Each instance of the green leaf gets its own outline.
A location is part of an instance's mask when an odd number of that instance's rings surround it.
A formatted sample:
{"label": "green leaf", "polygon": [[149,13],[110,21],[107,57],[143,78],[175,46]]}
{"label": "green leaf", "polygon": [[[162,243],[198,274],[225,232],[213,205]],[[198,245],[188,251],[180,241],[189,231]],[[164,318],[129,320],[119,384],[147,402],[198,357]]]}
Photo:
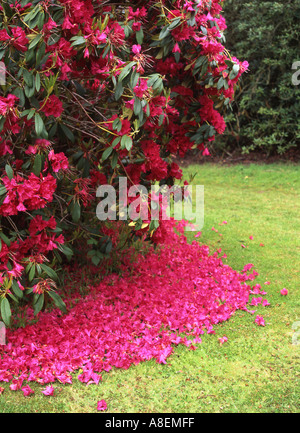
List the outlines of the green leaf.
{"label": "green leaf", "polygon": [[238,74],[240,67],[238,64],[234,64],[232,68],[232,70],[229,75],[229,79],[231,80],[235,78],[236,78],[236,77]]}
{"label": "green leaf", "polygon": [[139,115],[139,114],[142,110],[142,106],[141,102],[139,98],[135,98],[134,103],[134,113],[135,115]]}
{"label": "green leaf", "polygon": [[96,266],[98,266],[99,262],[100,264],[101,257],[97,255],[93,255],[91,258],[92,263]]}
{"label": "green leaf", "polygon": [[66,306],[62,299],[61,298],[57,293],[53,291],[49,291],[48,293],[49,295],[52,299],[57,307],[62,311],[66,313],[67,311]]}
{"label": "green leaf", "polygon": [[72,218],[75,223],[78,223],[80,219],[81,213],[81,208],[79,203],[77,202],[76,201],[73,205],[71,212]]}
{"label": "green leaf", "polygon": [[133,61],[129,63],[123,68],[122,69],[122,70],[118,78],[118,82],[121,82],[129,73],[132,68],[136,63],[137,62]]}
{"label": "green leaf", "polygon": [[42,156],[39,154],[37,154],[34,161],[33,169],[33,173],[37,176],[39,176],[42,168]]}
{"label": "green leaf", "polygon": [[40,75],[38,72],[35,78],[35,87],[37,92],[39,92],[41,86],[41,82]]}
{"label": "green leaf", "polygon": [[118,137],[117,137],[113,140],[112,145],[113,148],[120,142],[121,138],[119,135]]}
{"label": "green leaf", "polygon": [[143,30],[141,27],[140,30],[136,32],[136,40],[139,45],[142,45],[144,36]]}
{"label": "green leaf", "polygon": [[31,42],[29,45],[28,49],[30,49],[34,47],[38,44],[41,39],[43,35],[42,34],[38,34]]}
{"label": "green leaf", "polygon": [[33,87],[33,74],[27,70],[25,69],[23,69],[23,77],[25,82],[30,88]]}
{"label": "green leaf", "polygon": [[34,305],[34,315],[37,315],[41,310],[44,304],[44,293],[40,293],[35,300]]}
{"label": "green leaf", "polygon": [[174,29],[178,26],[179,26],[181,22],[181,18],[176,18],[174,19],[173,19],[171,23],[168,27],[168,29],[169,31]]}
{"label": "green leaf", "polygon": [[113,150],[113,147],[111,146],[106,149],[104,151],[102,155],[102,160],[105,161],[111,154]]}
{"label": "green leaf", "polygon": [[8,296],[12,299],[14,300],[12,301],[15,301],[18,305],[19,302],[17,298],[10,292],[8,292]]}
{"label": "green leaf", "polygon": [[10,180],[12,179],[14,174],[13,171],[12,167],[8,164],[6,164],[5,169],[7,175]]}
{"label": "green leaf", "polygon": [[24,93],[21,87],[18,87],[14,89],[12,93],[19,98],[19,101],[18,103],[22,108],[25,104],[25,98]]}
{"label": "green leaf", "polygon": [[43,120],[40,115],[39,113],[35,113],[35,131],[38,137],[39,136],[43,133],[43,132],[45,128]]}
{"label": "green leaf", "polygon": [[20,288],[16,280],[13,280],[12,287],[12,289],[16,296],[21,299],[22,297],[23,299],[23,292]]}
{"label": "green leaf", "polygon": [[6,194],[7,192],[6,187],[4,186],[0,186],[0,196]]}
{"label": "green leaf", "polygon": [[36,17],[40,10],[40,6],[39,5],[35,6],[28,14],[26,14],[23,20],[28,23]]}
{"label": "green leaf", "polygon": [[167,26],[165,27],[164,27],[161,31],[159,35],[159,40],[162,40],[163,39],[170,34],[168,26]]}
{"label": "green leaf", "polygon": [[73,143],[75,142],[75,138],[73,133],[67,126],[63,124],[59,124],[59,126],[63,132],[66,137]]}
{"label": "green leaf", "polygon": [[50,267],[44,263],[40,265],[44,272],[46,272],[47,275],[52,279],[57,281],[58,280],[58,276],[56,272]]}
{"label": "green leaf", "polygon": [[86,44],[87,40],[82,36],[76,36],[72,38],[71,37],[71,41],[73,41],[71,45],[74,46],[85,44]]}
{"label": "green leaf", "polygon": [[34,94],[35,92],[35,86],[31,87],[30,87],[26,85],[25,84],[24,90],[25,96],[30,99]]}
{"label": "green leaf", "polygon": [[114,152],[113,155],[111,162],[111,166],[113,170],[117,165],[118,161],[118,153],[116,152]]}
{"label": "green leaf", "polygon": [[133,144],[132,139],[132,138],[126,135],[123,135],[121,141],[121,148],[126,148],[129,152],[130,150],[131,149]]}
{"label": "green leaf", "polygon": [[58,249],[62,252],[69,260],[73,255],[74,254],[71,248],[65,245],[59,245]]}
{"label": "green leaf", "polygon": [[11,310],[9,302],[7,298],[2,298],[0,309],[2,318],[6,326],[7,325],[9,328],[11,324]]}
{"label": "green leaf", "polygon": [[224,81],[226,81],[222,78],[224,77],[220,77],[217,84],[217,89],[220,90],[224,85]]}
{"label": "green leaf", "polygon": [[31,281],[32,281],[35,275],[35,266],[34,263],[30,269],[29,274],[28,278],[30,282]]}
{"label": "green leaf", "polygon": [[0,232],[0,237],[9,248],[11,244],[11,243],[10,239],[1,231]]}
{"label": "green leaf", "polygon": [[122,82],[118,82],[117,86],[116,86],[114,94],[116,102],[119,99],[123,93],[124,89],[123,84],[122,86]]}

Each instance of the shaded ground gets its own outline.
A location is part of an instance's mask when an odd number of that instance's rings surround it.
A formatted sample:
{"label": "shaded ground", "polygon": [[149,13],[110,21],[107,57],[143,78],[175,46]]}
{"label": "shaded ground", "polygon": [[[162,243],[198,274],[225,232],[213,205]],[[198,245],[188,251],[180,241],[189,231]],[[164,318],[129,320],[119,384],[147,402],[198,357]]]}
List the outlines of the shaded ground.
{"label": "shaded ground", "polygon": [[247,154],[243,154],[240,150],[236,150],[232,152],[217,152],[213,153],[213,149],[211,156],[193,155],[192,152],[188,154],[183,158],[176,157],[174,160],[176,163],[182,167],[186,167],[192,164],[202,164],[210,162],[224,165],[241,164],[249,164],[253,163],[258,164],[269,164],[286,162],[295,163],[300,163],[300,148],[295,149],[291,149],[282,155],[277,154],[271,155],[267,155],[263,153],[258,151]]}

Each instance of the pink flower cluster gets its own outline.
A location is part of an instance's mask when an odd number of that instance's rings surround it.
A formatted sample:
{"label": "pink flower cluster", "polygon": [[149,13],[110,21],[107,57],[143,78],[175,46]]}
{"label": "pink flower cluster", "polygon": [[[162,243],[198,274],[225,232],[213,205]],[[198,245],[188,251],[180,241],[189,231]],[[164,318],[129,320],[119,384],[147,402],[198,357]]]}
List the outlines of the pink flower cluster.
{"label": "pink flower cluster", "polygon": [[47,204],[53,200],[53,194],[56,188],[56,179],[50,174],[44,177],[38,177],[32,173],[26,178],[17,174],[11,179],[6,176],[2,177],[2,181],[7,191],[7,194],[0,208],[0,215],[7,216],[16,215],[22,211],[38,209],[44,208]]}

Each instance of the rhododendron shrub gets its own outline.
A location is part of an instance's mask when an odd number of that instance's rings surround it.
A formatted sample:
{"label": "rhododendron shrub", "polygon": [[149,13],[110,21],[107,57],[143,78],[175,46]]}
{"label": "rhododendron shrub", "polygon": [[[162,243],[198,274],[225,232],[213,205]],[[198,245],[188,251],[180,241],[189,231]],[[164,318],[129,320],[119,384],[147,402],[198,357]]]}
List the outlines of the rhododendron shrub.
{"label": "rhododendron shrub", "polygon": [[[66,307],[56,291],[57,271],[72,255],[76,263],[85,257],[97,265],[117,245],[119,232],[124,233],[129,221],[122,219],[122,223],[109,228],[96,218],[96,188],[102,184],[117,186],[120,176],[128,177],[128,186],[138,183],[149,188],[154,182],[171,185],[183,175],[171,155],[183,155],[193,147],[208,155],[208,145],[216,135],[224,132],[225,124],[220,110],[231,103],[237,81],[247,67],[247,62],[240,62],[223,47],[223,33],[227,25],[221,16],[221,0],[166,0],[143,2],[112,2],[103,0],[17,1],[1,1],[0,12],[0,59],[5,65],[5,85],[0,88],[0,220],[0,277],[1,317],[9,326],[11,314],[10,301],[33,301],[35,313],[39,312],[50,298],[62,310]],[[154,242],[162,240],[167,233],[157,221],[150,221],[128,228],[137,234],[147,236]]]}

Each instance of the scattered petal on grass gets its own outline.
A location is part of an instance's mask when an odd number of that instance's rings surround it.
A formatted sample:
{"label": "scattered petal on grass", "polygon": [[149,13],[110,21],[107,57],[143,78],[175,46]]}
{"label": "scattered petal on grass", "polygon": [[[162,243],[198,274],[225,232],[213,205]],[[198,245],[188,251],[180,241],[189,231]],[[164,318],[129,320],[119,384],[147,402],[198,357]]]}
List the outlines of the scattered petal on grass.
{"label": "scattered petal on grass", "polygon": [[23,379],[13,379],[11,385],[9,386],[11,390],[15,390],[14,391],[18,390],[22,387]]}
{"label": "scattered petal on grass", "polygon": [[268,281],[267,281],[263,284],[265,285],[269,285],[272,284]]}
{"label": "scattered petal on grass", "polygon": [[262,303],[262,297],[257,297],[259,298],[253,298],[250,304],[251,306],[255,306],[261,303]]}
{"label": "scattered petal on grass", "polygon": [[228,338],[226,336],[222,336],[224,337],[218,338],[218,339],[220,343],[220,345],[221,345],[228,341]]}
{"label": "scattered petal on grass", "polygon": [[219,223],[219,225],[226,225],[227,223],[227,221],[223,221],[222,223]]}
{"label": "scattered petal on grass", "polygon": [[243,244],[241,244],[242,249],[243,248],[248,248]]}
{"label": "scattered petal on grass", "polygon": [[194,237],[197,238],[201,236],[202,234],[202,232],[200,231],[197,233],[196,233]]}
{"label": "scattered petal on grass", "polygon": [[105,400],[103,399],[100,401],[98,401],[97,406],[97,410],[99,411],[103,411],[107,410],[107,404]]}
{"label": "scattered petal on grass", "polygon": [[23,387],[22,390],[24,394],[24,396],[31,396],[29,395],[34,394],[34,391],[31,389],[29,385],[27,385]]}
{"label": "scattered petal on grass", "polygon": [[288,294],[288,290],[285,288],[284,288],[280,291],[281,295],[286,296]]}
{"label": "scattered petal on grass", "polygon": [[254,238],[253,235],[250,235],[249,238],[251,240],[255,239]]}
{"label": "scattered petal on grass", "polygon": [[269,306],[270,304],[267,299],[265,299],[262,301],[262,305],[265,306]]}
{"label": "scattered petal on grass", "polygon": [[257,315],[255,321],[256,324],[257,322],[257,325],[261,326],[265,326],[265,321],[263,317],[264,316]]}
{"label": "scattered petal on grass", "polygon": [[49,396],[53,396],[54,392],[54,389],[52,385],[47,386],[44,390],[41,391],[44,395]]}
{"label": "scattered petal on grass", "polygon": [[260,247],[264,247],[264,244],[262,243],[259,244]]}
{"label": "scattered petal on grass", "polygon": [[0,395],[4,392],[5,388],[1,387],[0,388]]}

